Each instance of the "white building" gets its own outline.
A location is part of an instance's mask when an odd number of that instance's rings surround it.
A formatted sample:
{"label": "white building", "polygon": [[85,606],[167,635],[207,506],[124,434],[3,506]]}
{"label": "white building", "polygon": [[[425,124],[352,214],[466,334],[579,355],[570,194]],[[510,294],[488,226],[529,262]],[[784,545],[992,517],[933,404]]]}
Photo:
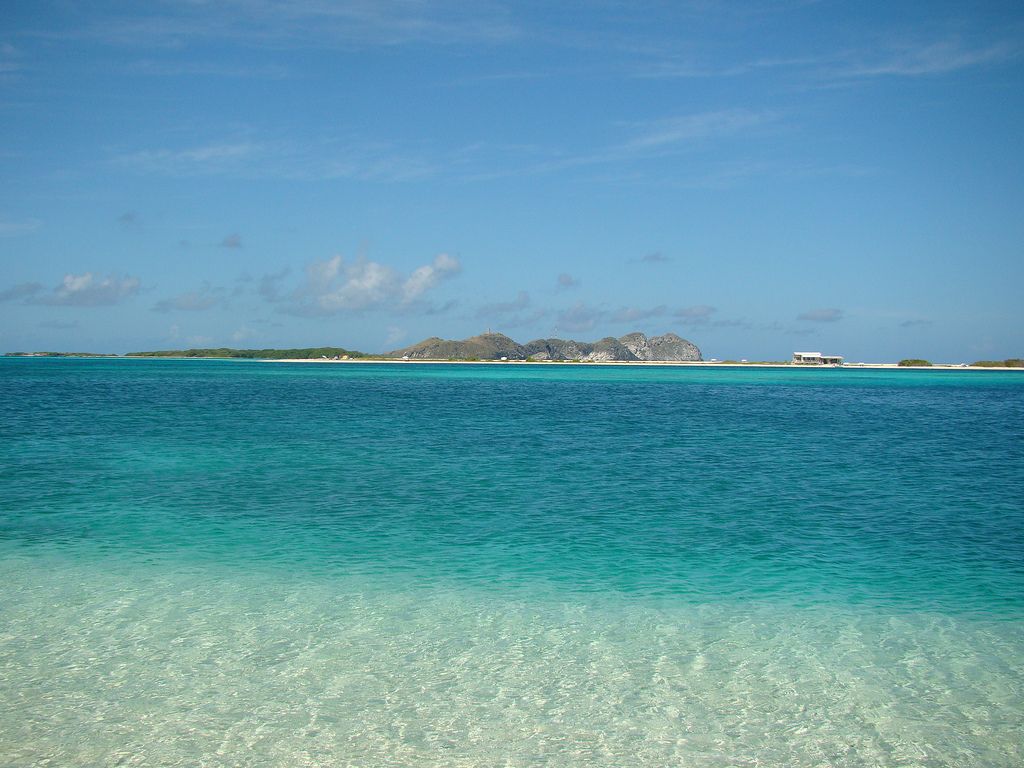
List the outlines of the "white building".
{"label": "white building", "polygon": [[831,365],[835,366],[842,365],[844,360],[843,356],[825,355],[819,352],[794,352],[792,363],[800,365]]}

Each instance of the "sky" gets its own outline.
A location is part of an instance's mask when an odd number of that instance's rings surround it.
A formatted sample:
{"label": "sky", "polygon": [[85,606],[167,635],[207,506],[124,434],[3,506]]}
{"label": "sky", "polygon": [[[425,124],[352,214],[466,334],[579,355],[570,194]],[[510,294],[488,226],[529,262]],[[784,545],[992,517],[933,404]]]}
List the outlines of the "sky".
{"label": "sky", "polygon": [[254,348],[332,345],[378,353],[434,336],[460,339],[492,328],[520,341],[553,336],[590,341],[627,332],[677,333],[699,345],[706,358],[788,359],[794,350],[823,352],[870,363],[916,356],[949,363],[1024,356],[1024,8],[1017,2],[643,1],[491,2],[487,0],[155,0],[145,3],[6,0],[0,22],[0,349],[112,352],[218,346]]}

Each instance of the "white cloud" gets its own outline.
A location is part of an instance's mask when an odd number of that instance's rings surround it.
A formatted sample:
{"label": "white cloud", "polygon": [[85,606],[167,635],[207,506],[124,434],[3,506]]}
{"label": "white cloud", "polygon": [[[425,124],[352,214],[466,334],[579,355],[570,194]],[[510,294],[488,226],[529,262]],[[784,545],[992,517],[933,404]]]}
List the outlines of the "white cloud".
{"label": "white cloud", "polygon": [[327,313],[331,313],[346,309],[360,309],[382,302],[389,294],[393,294],[398,280],[397,275],[389,268],[375,262],[362,260],[347,265],[339,255],[325,261],[314,262],[307,267],[307,291],[317,308]]}
{"label": "white cloud", "polygon": [[67,274],[59,285],[55,287],[51,294],[31,299],[32,303],[60,306],[108,306],[116,304],[137,294],[140,288],[139,278],[130,276],[122,278],[113,276],[98,277],[88,272],[80,275]]}
{"label": "white cloud", "polygon": [[422,266],[413,271],[403,285],[403,295],[406,302],[413,300],[436,285],[439,281],[448,276],[458,273],[461,269],[461,265],[457,259],[447,254],[442,253],[437,255],[431,264]]}
{"label": "white cloud", "polygon": [[[340,254],[326,260],[313,262],[306,267],[306,282],[291,294],[288,311],[299,314],[334,314],[345,311],[356,311],[381,307],[412,308],[418,305],[422,297],[444,280],[460,271],[461,267],[458,259],[447,254],[438,254],[431,263],[416,268],[407,278],[389,266],[363,258],[348,263]],[[276,296],[276,284],[272,288],[262,294]]]}

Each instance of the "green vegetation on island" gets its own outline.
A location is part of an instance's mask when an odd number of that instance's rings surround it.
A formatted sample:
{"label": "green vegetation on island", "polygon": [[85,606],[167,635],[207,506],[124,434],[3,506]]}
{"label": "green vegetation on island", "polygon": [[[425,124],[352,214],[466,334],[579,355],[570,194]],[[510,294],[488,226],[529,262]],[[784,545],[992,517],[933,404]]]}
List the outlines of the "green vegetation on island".
{"label": "green vegetation on island", "polygon": [[930,361],[923,359],[915,359],[903,359],[899,361],[898,366],[901,367],[932,367],[932,363]]}
{"label": "green vegetation on island", "polygon": [[60,358],[67,357],[96,358],[101,358],[118,357],[114,354],[93,353],[85,352],[64,352],[41,351],[37,352],[8,352],[3,355],[7,357],[56,357]]}
{"label": "green vegetation on island", "polygon": [[125,357],[152,357],[250,359],[304,359],[363,358],[368,356],[363,353],[338,347],[321,347],[317,348],[267,349],[203,348],[199,349],[150,351],[126,353]]}
{"label": "green vegetation on island", "polygon": [[1024,368],[1024,359],[1018,358],[1010,358],[1001,361],[997,360],[989,360],[979,361],[972,363],[972,367],[994,368],[992,367]]}

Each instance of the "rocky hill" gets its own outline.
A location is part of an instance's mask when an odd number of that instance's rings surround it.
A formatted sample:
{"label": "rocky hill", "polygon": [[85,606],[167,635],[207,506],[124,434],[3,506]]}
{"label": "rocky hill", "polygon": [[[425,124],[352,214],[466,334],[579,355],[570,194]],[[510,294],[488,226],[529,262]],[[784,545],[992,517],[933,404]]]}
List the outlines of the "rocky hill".
{"label": "rocky hill", "polygon": [[501,333],[486,333],[459,341],[432,337],[411,346],[388,353],[392,357],[415,359],[496,360],[503,358],[511,360],[575,360],[601,362],[616,361],[701,361],[701,352],[695,345],[673,333],[648,338],[643,333],[631,333],[619,338],[607,337],[593,343],[551,338],[534,340],[522,345]]}
{"label": "rocky hill", "polygon": [[527,358],[523,346],[503,334],[497,333],[485,333],[463,340],[447,340],[436,337],[431,337],[411,346],[388,353],[388,357],[407,357],[411,359],[469,359],[492,360],[504,357],[515,360]]}

